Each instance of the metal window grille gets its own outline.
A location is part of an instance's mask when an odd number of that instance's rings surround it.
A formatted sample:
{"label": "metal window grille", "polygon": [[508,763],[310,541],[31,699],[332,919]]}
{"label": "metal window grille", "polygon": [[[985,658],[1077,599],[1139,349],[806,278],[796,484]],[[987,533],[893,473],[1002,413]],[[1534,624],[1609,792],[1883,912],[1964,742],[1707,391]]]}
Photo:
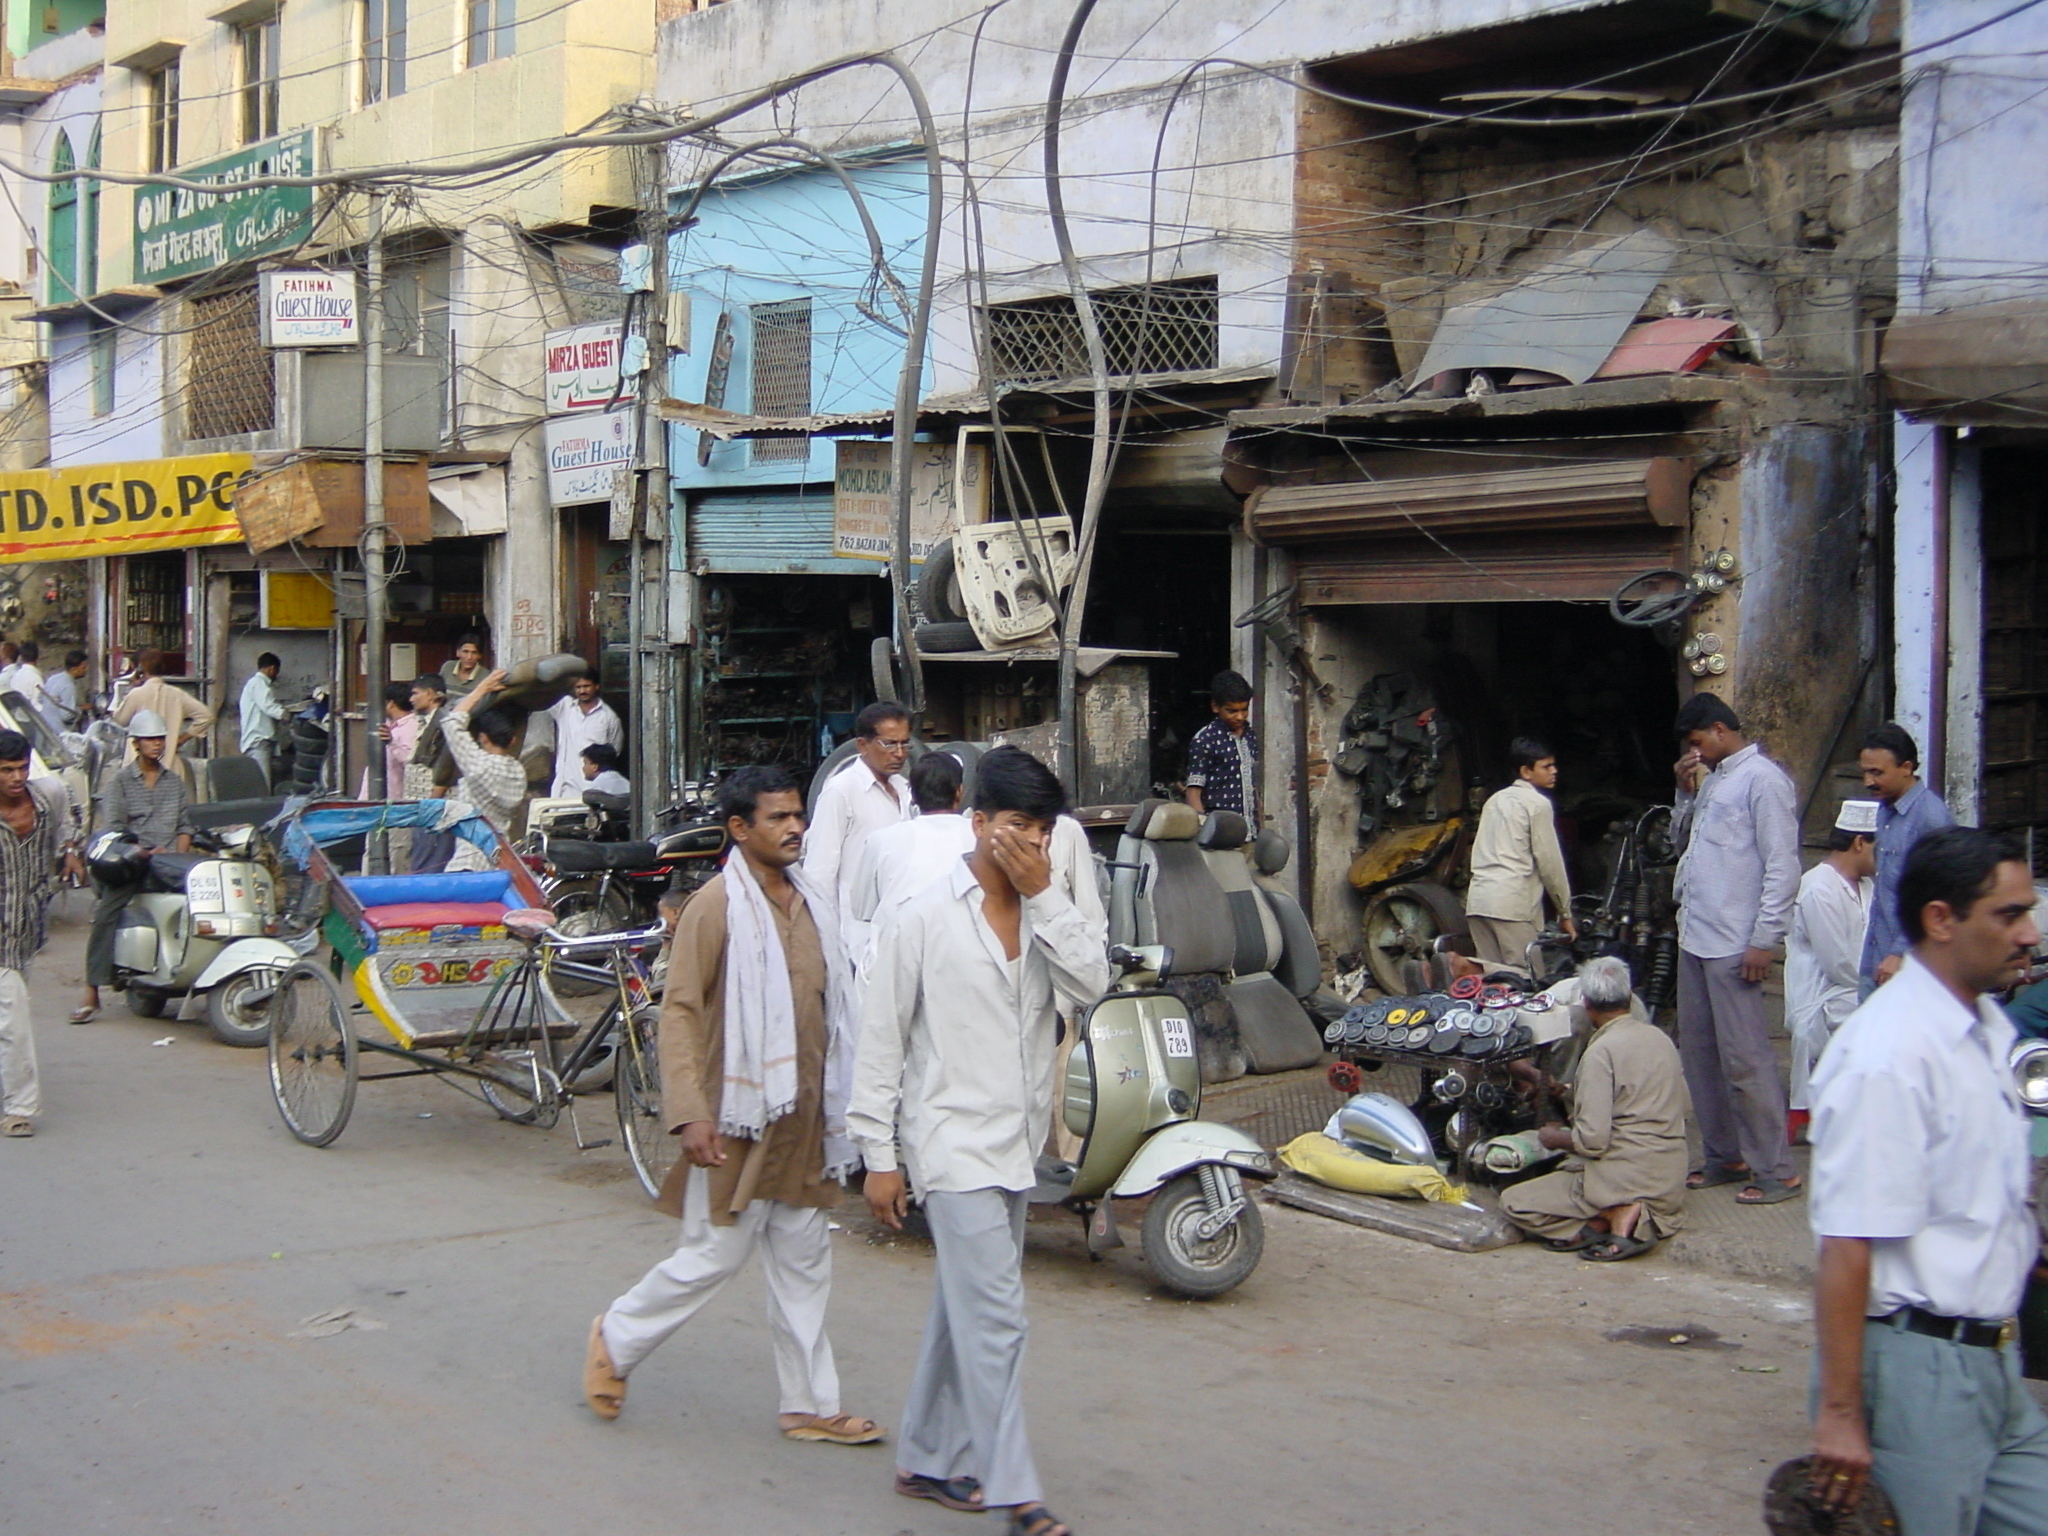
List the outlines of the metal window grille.
{"label": "metal window grille", "polygon": [[[752,305],[751,407],[753,414],[769,416],[806,416],[812,412],[812,307],[809,298]],[[807,437],[753,439],[751,457],[753,463],[804,461],[809,457],[810,441]]]}
{"label": "metal window grille", "polygon": [[207,439],[270,431],[275,425],[275,389],[270,353],[262,346],[258,299],[254,287],[191,300],[191,331],[186,380],[187,437]]}
{"label": "metal window grille", "polygon": [[[1218,366],[1219,297],[1216,278],[1204,277],[1100,290],[1090,294],[1112,376],[1179,374],[1212,370]],[[988,306],[983,313],[995,382],[1024,383],[1085,378],[1090,371],[1080,321],[1070,296]]]}

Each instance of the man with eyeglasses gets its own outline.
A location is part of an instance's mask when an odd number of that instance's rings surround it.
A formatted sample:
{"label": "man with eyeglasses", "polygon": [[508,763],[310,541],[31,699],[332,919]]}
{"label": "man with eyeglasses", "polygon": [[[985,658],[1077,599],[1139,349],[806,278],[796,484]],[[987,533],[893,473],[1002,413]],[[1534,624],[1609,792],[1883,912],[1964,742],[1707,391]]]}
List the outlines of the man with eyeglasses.
{"label": "man with eyeglasses", "polygon": [[803,868],[814,888],[832,893],[836,912],[849,911],[850,889],[862,844],[871,833],[911,818],[916,813],[905,770],[911,742],[910,714],[899,702],[881,701],[864,708],[855,721],[856,758],[850,759],[820,789],[804,847]]}

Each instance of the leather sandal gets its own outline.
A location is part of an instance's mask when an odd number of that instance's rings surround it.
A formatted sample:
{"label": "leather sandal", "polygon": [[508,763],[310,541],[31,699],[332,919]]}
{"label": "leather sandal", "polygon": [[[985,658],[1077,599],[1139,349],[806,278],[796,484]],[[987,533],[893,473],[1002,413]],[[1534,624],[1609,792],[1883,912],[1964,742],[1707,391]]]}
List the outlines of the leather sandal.
{"label": "leather sandal", "polygon": [[873,1420],[842,1413],[833,1417],[811,1416],[805,1424],[784,1427],[782,1432],[786,1438],[797,1441],[820,1442],[852,1446],[878,1443],[885,1438],[885,1430]]}
{"label": "leather sandal", "polygon": [[626,1395],[626,1381],[615,1371],[602,1335],[603,1314],[592,1322],[583,1375],[583,1385],[587,1403],[600,1419],[615,1420],[622,1411]]}
{"label": "leather sandal", "polygon": [[1698,1190],[1726,1184],[1744,1182],[1750,1179],[1751,1171],[1745,1163],[1714,1165],[1691,1171],[1687,1177],[1685,1187],[1689,1190]]}
{"label": "leather sandal", "polygon": [[1783,1180],[1766,1178],[1752,1179],[1735,1196],[1736,1204],[1748,1206],[1770,1205],[1793,1199],[1803,1192],[1803,1179],[1796,1176]]}
{"label": "leather sandal", "polygon": [[1073,1536],[1071,1529],[1042,1504],[1013,1508],[1008,1529],[1008,1536]]}
{"label": "leather sandal", "polygon": [[930,1500],[952,1510],[969,1513],[981,1513],[985,1509],[981,1499],[981,1486],[977,1478],[966,1476],[944,1479],[899,1471],[895,1479],[895,1492],[904,1497]]}
{"label": "leather sandal", "polygon": [[34,1136],[34,1122],[30,1117],[21,1115],[10,1115],[0,1121],[0,1136],[11,1138],[25,1138]]}

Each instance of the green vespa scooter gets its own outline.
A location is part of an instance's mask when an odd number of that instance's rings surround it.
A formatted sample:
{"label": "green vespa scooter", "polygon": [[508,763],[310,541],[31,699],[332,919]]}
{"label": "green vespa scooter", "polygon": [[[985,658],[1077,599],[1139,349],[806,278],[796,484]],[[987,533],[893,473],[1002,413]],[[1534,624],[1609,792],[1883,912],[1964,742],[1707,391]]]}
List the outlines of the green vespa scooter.
{"label": "green vespa scooter", "polygon": [[1243,1178],[1272,1179],[1279,1173],[1275,1158],[1250,1137],[1233,1127],[1198,1120],[1201,1090],[1194,1033],[1185,1004],[1158,986],[1170,969],[1171,951],[1163,946],[1132,949],[1116,946],[1109,953],[1120,977],[1084,1018],[1061,1087],[1061,1108],[1066,1129],[1084,1140],[1076,1163],[1041,1157],[1031,1203],[1066,1206],[1084,1217],[1093,1258],[1121,1244],[1110,1201],[1154,1194],[1141,1226],[1144,1261],[1166,1288],[1198,1300],[1225,1294],[1254,1272],[1263,1251],[1263,1223]]}

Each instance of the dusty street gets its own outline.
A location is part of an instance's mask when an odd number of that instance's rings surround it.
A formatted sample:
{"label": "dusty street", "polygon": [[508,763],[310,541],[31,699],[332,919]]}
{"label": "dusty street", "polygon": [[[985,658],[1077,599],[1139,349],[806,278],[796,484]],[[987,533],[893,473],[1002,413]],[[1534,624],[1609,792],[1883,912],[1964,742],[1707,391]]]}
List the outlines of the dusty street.
{"label": "dusty street", "polygon": [[[671,1224],[648,1210],[616,1146],[579,1155],[568,1128],[525,1130],[429,1081],[366,1084],[342,1140],[321,1152],[292,1142],[271,1106],[263,1053],[221,1048],[197,1025],[135,1019],[120,1005],[84,1029],[62,1023],[82,957],[84,902],[73,896],[34,975],[47,1113],[34,1140],[0,1144],[0,1529],[14,1536],[210,1531],[332,1536],[374,1533],[738,1532],[928,1536],[995,1527],[892,1495],[889,1452],[785,1443],[773,1429],[773,1378],[756,1280],[747,1276],[635,1376],[625,1417],[603,1425],[582,1406],[577,1375],[588,1319],[667,1248]],[[1461,1257],[1269,1206],[1266,1263],[1235,1296],[1207,1305],[1171,1301],[1146,1283],[1133,1255],[1091,1267],[1064,1218],[1033,1227],[1031,1411],[1052,1505],[1084,1533],[1427,1532],[1468,1536],[1568,1530],[1582,1536],[1754,1532],[1763,1475],[1802,1446],[1807,1355],[1803,1296],[1665,1262],[1600,1267],[1522,1247]],[[851,1410],[896,1419],[927,1295],[929,1256],[917,1243],[881,1239],[849,1210],[839,1232],[834,1334]],[[1634,1325],[1668,1336],[1716,1329],[1731,1348],[1651,1347],[1603,1336]],[[295,1338],[312,1317],[343,1308],[359,1328]],[[611,1135],[608,1097],[588,1104],[586,1135]]]}

